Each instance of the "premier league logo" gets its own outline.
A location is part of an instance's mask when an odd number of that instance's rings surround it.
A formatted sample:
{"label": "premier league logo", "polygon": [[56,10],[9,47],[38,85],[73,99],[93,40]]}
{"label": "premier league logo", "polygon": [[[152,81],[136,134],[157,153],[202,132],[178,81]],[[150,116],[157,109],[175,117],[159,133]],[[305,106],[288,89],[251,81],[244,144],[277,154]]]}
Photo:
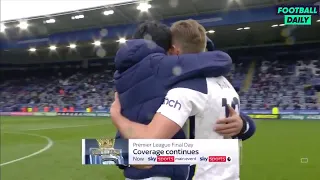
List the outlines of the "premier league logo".
{"label": "premier league logo", "polygon": [[97,164],[110,165],[123,164],[124,162],[122,155],[122,150],[120,149],[114,149],[114,144],[115,140],[113,139],[97,139],[97,140],[99,147],[100,148],[90,148],[90,164]]}

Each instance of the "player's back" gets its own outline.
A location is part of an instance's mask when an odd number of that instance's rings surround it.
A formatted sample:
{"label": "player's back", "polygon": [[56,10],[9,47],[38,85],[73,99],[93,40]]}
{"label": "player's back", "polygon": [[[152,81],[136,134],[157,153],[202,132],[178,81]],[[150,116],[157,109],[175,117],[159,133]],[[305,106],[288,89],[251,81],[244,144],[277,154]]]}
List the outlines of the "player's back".
{"label": "player's back", "polygon": [[233,87],[225,77],[221,76],[216,78],[206,78],[208,92],[207,95],[207,101],[203,111],[195,115],[195,139],[223,139],[224,137],[217,133],[211,130],[215,127],[215,120],[217,120],[228,116],[228,105],[234,107],[237,112],[239,112],[239,106],[240,102],[239,100],[239,96]]}
{"label": "player's back", "polygon": [[[226,78],[221,76],[216,78],[206,78],[208,92],[207,95],[207,101],[202,111],[194,115],[194,133],[195,139],[222,139],[227,138],[213,131],[217,120],[228,116],[228,105],[231,106],[239,113],[239,107],[240,103],[238,94],[233,87]],[[200,164],[196,166],[196,170],[194,180],[207,180],[211,179],[218,180],[235,180],[239,179],[239,165],[224,164],[214,165],[208,165]]]}

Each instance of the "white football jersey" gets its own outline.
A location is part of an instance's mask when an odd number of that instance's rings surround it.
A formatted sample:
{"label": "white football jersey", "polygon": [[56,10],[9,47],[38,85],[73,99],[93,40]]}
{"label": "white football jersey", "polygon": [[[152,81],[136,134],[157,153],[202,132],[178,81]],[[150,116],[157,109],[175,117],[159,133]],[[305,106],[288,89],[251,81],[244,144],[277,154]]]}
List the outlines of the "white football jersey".
{"label": "white football jersey", "polygon": [[[215,125],[217,120],[228,116],[228,105],[234,108],[239,113],[240,102],[238,94],[228,80],[224,77],[221,76],[216,78],[202,78],[184,81],[185,82],[180,83],[168,92],[163,103],[157,112],[158,112],[170,119],[179,125],[180,127],[185,129],[186,125],[191,126],[189,138],[202,139],[223,139],[224,137],[214,131]],[[193,180],[239,180],[239,165],[222,164],[218,165],[199,164],[196,166],[196,170]]]}

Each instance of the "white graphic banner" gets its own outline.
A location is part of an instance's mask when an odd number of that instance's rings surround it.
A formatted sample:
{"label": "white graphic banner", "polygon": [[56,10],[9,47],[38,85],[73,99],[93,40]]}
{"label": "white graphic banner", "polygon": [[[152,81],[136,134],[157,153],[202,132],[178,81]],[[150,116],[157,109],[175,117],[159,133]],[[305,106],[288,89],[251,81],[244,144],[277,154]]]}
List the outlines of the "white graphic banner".
{"label": "white graphic banner", "polygon": [[232,164],[239,165],[240,154],[239,143],[238,139],[130,139],[128,151],[129,155],[129,164],[134,165],[144,164],[148,165],[171,164]]}

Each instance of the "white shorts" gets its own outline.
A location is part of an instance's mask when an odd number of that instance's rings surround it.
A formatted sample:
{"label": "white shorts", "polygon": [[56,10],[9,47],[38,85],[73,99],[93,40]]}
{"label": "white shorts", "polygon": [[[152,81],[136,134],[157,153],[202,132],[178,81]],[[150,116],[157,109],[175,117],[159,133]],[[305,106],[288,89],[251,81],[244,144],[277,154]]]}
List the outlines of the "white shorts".
{"label": "white shorts", "polygon": [[151,178],[141,179],[131,179],[127,178],[124,180],[171,180],[171,178],[165,177],[149,177]]}

